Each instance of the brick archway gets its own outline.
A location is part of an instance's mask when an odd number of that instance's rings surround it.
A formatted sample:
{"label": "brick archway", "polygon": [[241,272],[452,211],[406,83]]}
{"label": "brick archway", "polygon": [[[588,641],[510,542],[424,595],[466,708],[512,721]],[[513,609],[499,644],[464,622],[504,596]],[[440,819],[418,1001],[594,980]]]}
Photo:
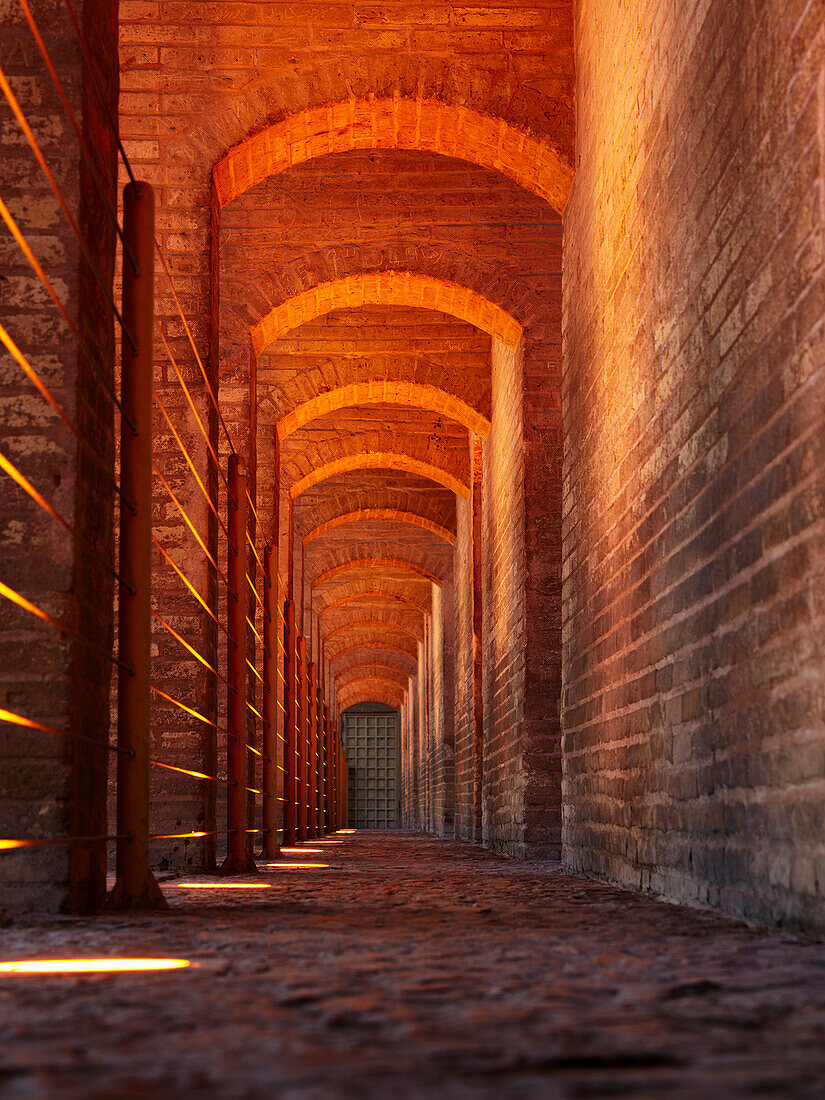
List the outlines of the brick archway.
{"label": "brick archway", "polygon": [[342,711],[361,703],[382,703],[400,711],[406,703],[406,692],[396,694],[385,688],[378,690],[372,690],[362,689],[354,691],[351,695],[338,696],[338,710]]}
{"label": "brick archway", "polygon": [[413,656],[406,650],[390,643],[379,641],[364,641],[350,647],[345,648],[332,655],[328,655],[328,661],[330,669],[336,661],[352,653],[367,649],[377,649],[384,650],[389,653],[399,654],[417,664],[417,656]]}
{"label": "brick archway", "polygon": [[[361,678],[366,674],[363,670],[373,670],[380,676],[395,683],[405,691],[410,677],[397,665],[377,661],[371,662],[367,661],[356,664],[337,673],[334,679],[334,683],[342,687]],[[357,673],[354,677],[346,679],[350,673]]]}
{"label": "brick archway", "polygon": [[469,287],[440,278],[403,270],[387,269],[382,271],[363,272],[324,282],[296,294],[273,307],[252,325],[250,332],[253,352],[258,356],[270,345],[298,326],[334,310],[369,305],[401,305],[437,310],[467,322],[496,338],[509,348],[517,347],[523,331],[521,324],[503,308]]}
{"label": "brick archway", "polygon": [[421,642],[419,635],[405,625],[389,620],[369,619],[371,620],[355,620],[349,621],[331,630],[322,637],[325,644],[333,637],[351,630],[370,628],[379,628],[397,631]]}
{"label": "brick archway", "polygon": [[311,587],[315,589],[321,585],[348,572],[364,569],[374,572],[383,569],[406,572],[430,582],[438,587],[442,587],[443,581],[434,574],[420,566],[413,563],[399,558],[355,558],[334,567],[317,576],[311,583]]}
{"label": "brick archway", "polygon": [[366,508],[340,515],[314,527],[304,535],[302,541],[304,546],[328,532],[338,527],[359,522],[382,521],[395,522],[421,528],[455,546],[456,535],[448,529],[417,513],[385,508]]}
{"label": "brick archway", "polygon": [[349,603],[360,600],[381,601],[395,603],[412,608],[422,614],[427,614],[429,610],[405,595],[368,589],[367,590],[350,592],[346,595],[318,609],[318,616],[320,620],[323,615]]}
{"label": "brick archway", "polygon": [[385,692],[389,695],[396,695],[401,698],[405,698],[408,691],[395,681],[381,676],[365,676],[346,683],[337,688],[338,697],[345,700],[362,691],[374,691],[378,689]]}
{"label": "brick archway", "polygon": [[290,498],[294,500],[309,488],[337,475],[358,470],[380,469],[402,471],[426,478],[454,492],[465,500],[469,498],[471,489],[448,472],[433,465],[400,453],[362,453],[347,455],[326,463],[315,469],[293,484],[289,490]]}
{"label": "brick archway", "polygon": [[375,404],[406,405],[439,413],[461,424],[484,439],[491,429],[489,420],[463,401],[434,386],[383,379],[371,381],[354,383],[324,392],[294,409],[277,422],[276,429],[279,440],[283,440],[313,419],[344,408]]}
{"label": "brick archway", "polygon": [[402,149],[432,152],[473,162],[482,167],[498,171],[545,200],[558,211],[563,213],[572,184],[573,171],[550,144],[537,140],[501,118],[492,117],[466,107],[432,99],[394,95],[390,97],[363,96],[299,111],[250,134],[219,159],[213,169],[213,183],[218,206],[224,207],[264,179],[310,159],[343,151],[373,149]]}

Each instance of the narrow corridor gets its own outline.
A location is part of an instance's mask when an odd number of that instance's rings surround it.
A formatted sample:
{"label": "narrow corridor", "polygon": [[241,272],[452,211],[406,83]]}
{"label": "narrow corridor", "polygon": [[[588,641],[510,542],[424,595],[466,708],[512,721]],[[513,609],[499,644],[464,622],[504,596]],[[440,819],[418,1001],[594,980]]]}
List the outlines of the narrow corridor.
{"label": "narrow corridor", "polygon": [[91,920],[50,916],[8,918],[2,932],[5,958],[123,955],[186,957],[194,967],[169,973],[55,977],[0,976],[0,1097],[297,1097],[583,1097],[608,1095],[821,1097],[825,1058],[825,945],[755,930],[724,916],[677,907],[565,873],[559,864],[507,861],[476,846],[407,833],[365,832],[338,835],[260,865],[258,880],[234,880],[215,891],[184,887],[220,880],[168,878],[161,883],[172,907],[167,913],[106,915]]}

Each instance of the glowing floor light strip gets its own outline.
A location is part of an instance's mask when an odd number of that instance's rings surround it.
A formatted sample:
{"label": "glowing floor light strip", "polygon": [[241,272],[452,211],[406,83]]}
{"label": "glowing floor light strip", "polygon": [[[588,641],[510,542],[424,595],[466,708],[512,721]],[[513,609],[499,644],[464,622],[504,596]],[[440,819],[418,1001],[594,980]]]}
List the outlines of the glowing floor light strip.
{"label": "glowing floor light strip", "polygon": [[267,870],[305,869],[317,869],[328,868],[330,864],[324,863],[307,862],[305,863],[268,863],[264,865]]}
{"label": "glowing floor light strip", "polygon": [[191,889],[239,890],[263,890],[270,889],[272,885],[265,883],[207,883],[185,882],[172,882],[167,885],[174,888]]}
{"label": "glowing floor light strip", "polygon": [[169,970],[186,968],[192,965],[189,960],[169,958],[91,958],[85,959],[28,960],[0,962],[0,974],[73,974]]}
{"label": "glowing floor light strip", "polygon": [[297,847],[293,848],[287,847],[281,847],[280,851],[283,853],[300,855],[305,853],[314,854],[318,854],[322,852],[322,848],[307,848]]}

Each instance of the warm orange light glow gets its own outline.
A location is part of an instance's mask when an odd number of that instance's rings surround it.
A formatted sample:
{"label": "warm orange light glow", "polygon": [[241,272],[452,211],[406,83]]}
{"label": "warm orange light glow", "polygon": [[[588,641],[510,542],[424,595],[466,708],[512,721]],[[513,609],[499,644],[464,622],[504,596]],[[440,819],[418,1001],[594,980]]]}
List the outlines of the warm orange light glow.
{"label": "warm orange light glow", "polygon": [[297,407],[279,420],[276,427],[279,440],[283,440],[316,418],[344,408],[381,404],[411,406],[442,414],[456,421],[483,438],[489,434],[490,422],[473,408],[460,399],[434,386],[387,379],[375,379],[348,384],[322,393]]}
{"label": "warm orange light glow", "polygon": [[325,863],[319,863],[307,862],[305,863],[269,863],[264,865],[267,870],[296,869],[320,869],[330,867]]}
{"label": "warm orange light glow", "polygon": [[213,834],[205,831],[192,831],[192,832],[173,834],[154,834],[149,838],[153,840],[164,839],[177,839],[200,838]]}
{"label": "warm orange light glow", "polygon": [[450,490],[463,499],[469,499],[472,489],[448,471],[432,464],[403,453],[383,451],[384,452],[360,452],[346,455],[330,461],[315,469],[294,483],[289,490],[290,498],[294,500],[308,489],[324,481],[341,474],[368,469],[379,469],[405,472],[428,479]]}
{"label": "warm orange light glow", "polygon": [[192,965],[189,960],[169,958],[91,958],[81,959],[28,960],[0,962],[0,974],[68,974],[164,970],[187,968]]}
{"label": "warm orange light glow", "polygon": [[340,829],[336,831],[339,834],[353,834],[358,831],[355,829]]}
{"label": "warm orange light glow", "polygon": [[231,889],[242,890],[255,889],[259,890],[271,888],[269,884],[263,883],[239,883],[235,882],[231,883],[221,883],[174,882],[167,884],[175,888],[192,889],[211,889],[224,890]]}
{"label": "warm orange light glow", "polygon": [[28,846],[32,843],[28,841],[5,839],[0,839],[0,850],[7,850],[21,848]]}
{"label": "warm orange light glow", "polygon": [[307,853],[319,853],[323,850],[319,848],[309,848],[297,847],[293,848],[287,847],[281,847],[280,851],[283,853],[300,855]]}

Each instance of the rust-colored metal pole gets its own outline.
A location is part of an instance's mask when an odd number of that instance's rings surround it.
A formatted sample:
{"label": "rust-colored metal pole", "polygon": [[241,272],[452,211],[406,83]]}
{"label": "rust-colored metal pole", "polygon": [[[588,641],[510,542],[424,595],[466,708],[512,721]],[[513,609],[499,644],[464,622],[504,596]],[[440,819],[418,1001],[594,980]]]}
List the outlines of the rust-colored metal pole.
{"label": "rust-colored metal pole", "polygon": [[324,717],[323,690],[320,675],[316,674],[317,678],[316,689],[316,722],[317,744],[317,763],[318,767],[317,782],[316,821],[316,835],[320,837],[324,835],[325,801],[324,770]]}
{"label": "rust-colored metal pole", "polygon": [[329,787],[328,783],[329,775],[329,753],[327,707],[324,701],[322,687],[319,687],[319,707],[321,738],[321,800],[319,829],[322,836],[329,832]]}
{"label": "rust-colored metal pole", "polygon": [[263,801],[262,813],[263,835],[263,855],[269,858],[278,857],[280,850],[278,839],[278,759],[277,660],[278,656],[277,635],[277,568],[273,560],[277,560],[277,551],[270,547],[265,547],[263,559],[264,582],[263,639],[263,741],[262,745]]}
{"label": "rust-colored metal pole", "polygon": [[308,714],[307,742],[308,774],[308,826],[307,831],[308,839],[314,839],[317,835],[318,777],[317,696],[317,674],[315,662],[309,662],[307,680]]}
{"label": "rust-colored metal pole", "polygon": [[[122,297],[124,325],[122,348],[121,483],[125,498],[132,505],[120,504],[120,568],[118,640],[121,665],[118,680],[118,748],[117,795],[117,871],[115,885],[107,901],[110,908],[166,908],[166,902],[149,865],[150,655],[151,633],[152,414],[154,295],[154,191],[148,183],[141,182],[124,187],[124,243],[136,260],[137,275],[130,263],[124,263]],[[124,333],[128,332],[137,346],[136,351]]]}
{"label": "rust-colored metal pole", "polygon": [[223,875],[257,873],[247,832],[248,810],[248,756],[246,744],[246,695],[247,689],[246,638],[246,581],[247,475],[243,460],[232,454],[228,463],[227,618],[227,772],[228,776],[227,801],[228,848],[226,859],[220,870]]}
{"label": "rust-colored metal pole", "polygon": [[348,782],[346,757],[342,742],[341,745],[341,828],[349,828],[348,801]]}
{"label": "rust-colored metal pole", "polygon": [[294,846],[297,839],[297,805],[298,795],[297,772],[297,691],[296,630],[294,601],[288,598],[284,603],[284,675],[285,679],[284,694],[284,788],[283,839],[284,846]]}
{"label": "rust-colored metal pole", "polygon": [[339,726],[339,720],[335,717],[335,727],[334,731],[335,739],[335,832],[344,827],[341,818],[341,739],[338,734]]}
{"label": "rust-colored metal pole", "polygon": [[308,724],[306,638],[300,634],[297,641],[298,728],[297,741],[298,746],[297,821],[298,840],[302,842],[307,839],[308,831]]}
{"label": "rust-colored metal pole", "polygon": [[334,724],[332,718],[330,718],[329,729],[329,784],[328,789],[329,811],[329,817],[328,832],[333,833],[337,830],[336,819],[336,770]]}

